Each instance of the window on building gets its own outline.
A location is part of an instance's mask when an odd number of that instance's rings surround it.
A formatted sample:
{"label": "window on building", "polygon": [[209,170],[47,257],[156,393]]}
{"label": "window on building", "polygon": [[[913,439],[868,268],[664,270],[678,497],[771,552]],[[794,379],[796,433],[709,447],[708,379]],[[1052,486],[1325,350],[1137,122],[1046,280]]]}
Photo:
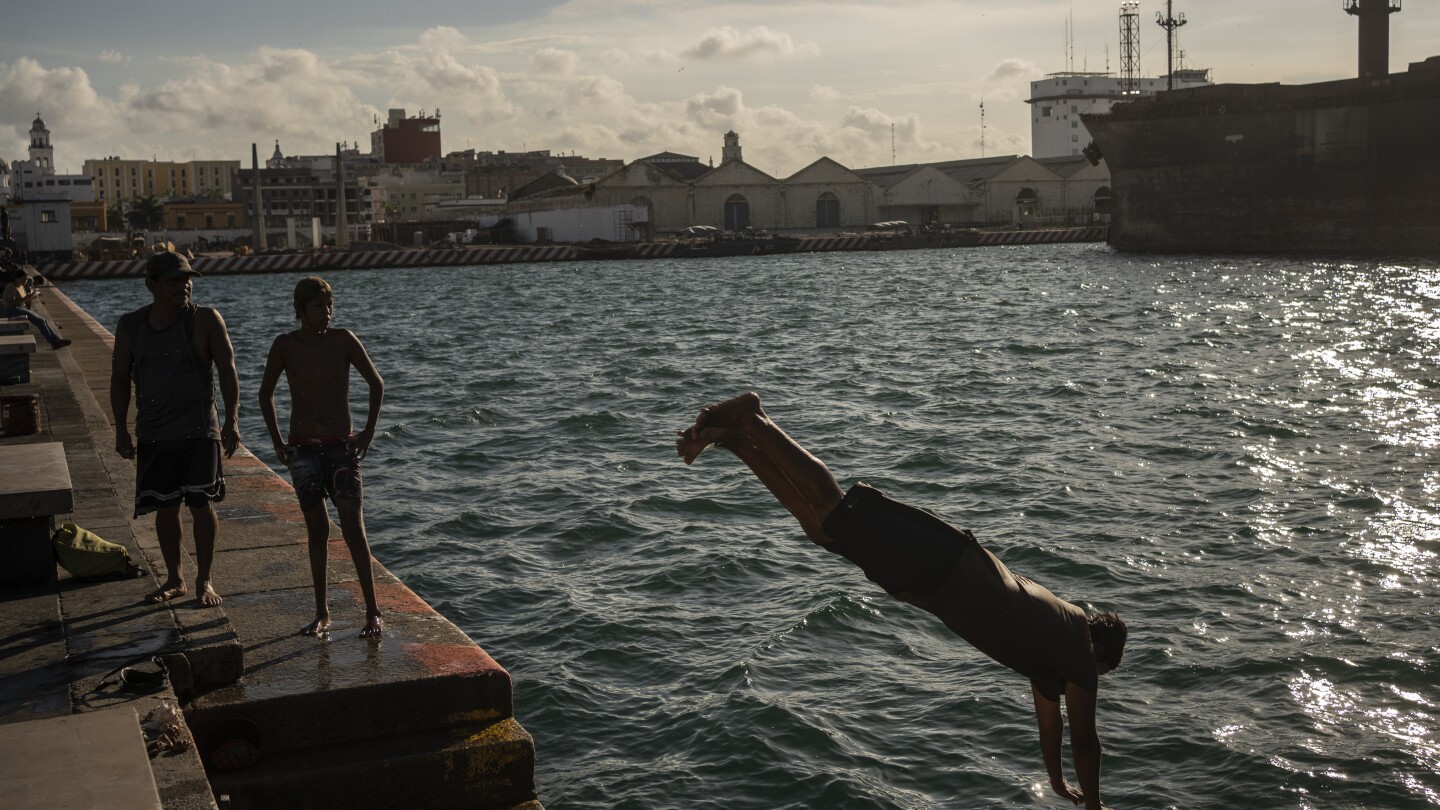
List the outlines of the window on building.
{"label": "window on building", "polygon": [[748,200],[742,195],[737,194],[730,197],[724,204],[724,229],[731,231],[740,231],[750,227]]}
{"label": "window on building", "polygon": [[236,227],[236,217],[234,213],[227,213],[227,227],[232,229]]}
{"label": "window on building", "polygon": [[1047,118],[1052,116],[1052,108],[1048,107],[1041,107],[1041,116]]}
{"label": "window on building", "polygon": [[48,209],[42,209],[40,213],[40,217],[39,221],[42,223],[58,223],[57,211]]}
{"label": "window on building", "polygon": [[186,214],[178,214],[176,218],[177,225],[177,229],[182,230],[186,229]]}
{"label": "window on building", "polygon": [[205,214],[205,228],[210,229],[214,227],[214,216],[211,214]]}
{"label": "window on building", "polygon": [[1078,128],[1078,121],[1071,121],[1072,129]]}
{"label": "window on building", "polygon": [[834,193],[826,192],[818,196],[816,203],[816,226],[835,228],[840,226],[840,201]]}
{"label": "window on building", "polygon": [[1020,216],[1034,216],[1038,207],[1038,195],[1034,189],[1026,187],[1021,189],[1014,201]]}

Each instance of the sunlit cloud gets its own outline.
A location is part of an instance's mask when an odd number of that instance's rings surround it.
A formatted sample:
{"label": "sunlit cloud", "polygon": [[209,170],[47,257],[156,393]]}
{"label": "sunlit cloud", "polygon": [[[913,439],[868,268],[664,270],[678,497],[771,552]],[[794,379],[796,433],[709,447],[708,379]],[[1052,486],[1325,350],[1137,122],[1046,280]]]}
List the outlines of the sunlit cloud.
{"label": "sunlit cloud", "polygon": [[808,42],[796,43],[789,34],[771,30],[764,26],[758,26],[743,33],[734,28],[726,26],[708,30],[698,44],[682,52],[684,56],[698,59],[713,60],[760,58],[780,59],[811,58],[819,56],[820,52],[818,45]]}

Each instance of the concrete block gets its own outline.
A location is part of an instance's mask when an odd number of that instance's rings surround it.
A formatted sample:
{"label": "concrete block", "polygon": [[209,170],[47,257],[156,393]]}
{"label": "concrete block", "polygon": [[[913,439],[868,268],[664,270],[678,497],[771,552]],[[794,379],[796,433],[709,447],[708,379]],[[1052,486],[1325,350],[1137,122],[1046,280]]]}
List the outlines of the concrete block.
{"label": "concrete block", "polygon": [[24,318],[18,319],[0,319],[0,336],[13,336],[29,334],[30,326],[28,319]]}
{"label": "concrete block", "polygon": [[19,808],[40,807],[71,810],[158,810],[162,807],[136,712],[128,707],[8,725],[0,739],[0,784],[4,784],[4,798],[6,805]]}
{"label": "concrete block", "polygon": [[11,334],[9,335],[0,335],[0,356],[6,356],[32,354],[36,352],[36,344],[33,336],[26,334]]}
{"label": "concrete block", "polygon": [[31,380],[29,354],[0,354],[0,385],[28,384]]}
{"label": "concrete block", "polygon": [[0,587],[41,584],[55,581],[57,573],[51,539],[53,528],[52,517],[23,517],[0,520],[0,551],[6,555],[6,564],[0,567]]}
{"label": "concrete block", "polygon": [[[496,810],[537,806],[533,774],[534,744],[528,733],[511,717],[495,723],[469,725],[375,739],[352,740],[272,756],[261,740],[261,763],[247,770],[227,772],[208,771],[214,790],[231,810],[352,810],[359,807],[424,807],[433,810]],[[209,743],[200,738],[202,755]]]}
{"label": "concrete block", "polygon": [[243,595],[226,599],[225,609],[245,645],[245,675],[237,684],[197,697],[186,712],[192,728],[202,735],[230,719],[245,718],[260,726],[273,749],[299,748],[466,723],[489,722],[513,715],[513,695],[509,674],[451,624],[435,614],[421,615],[387,610],[383,642],[357,638],[365,614],[357,593],[335,587],[330,594],[332,629],[328,639],[296,634],[314,616],[313,593],[308,589]]}
{"label": "concrete block", "polygon": [[51,516],[73,511],[72,484],[63,444],[56,442],[26,444],[0,445],[0,520],[24,517]]}

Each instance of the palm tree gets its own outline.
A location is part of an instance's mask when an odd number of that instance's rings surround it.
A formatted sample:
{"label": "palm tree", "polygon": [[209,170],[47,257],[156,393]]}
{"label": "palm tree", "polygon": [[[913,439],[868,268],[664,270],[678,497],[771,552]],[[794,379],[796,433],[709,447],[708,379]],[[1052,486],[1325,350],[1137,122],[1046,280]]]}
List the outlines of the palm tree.
{"label": "palm tree", "polygon": [[138,229],[158,228],[163,223],[163,205],[155,194],[151,193],[131,200],[127,217],[131,227]]}

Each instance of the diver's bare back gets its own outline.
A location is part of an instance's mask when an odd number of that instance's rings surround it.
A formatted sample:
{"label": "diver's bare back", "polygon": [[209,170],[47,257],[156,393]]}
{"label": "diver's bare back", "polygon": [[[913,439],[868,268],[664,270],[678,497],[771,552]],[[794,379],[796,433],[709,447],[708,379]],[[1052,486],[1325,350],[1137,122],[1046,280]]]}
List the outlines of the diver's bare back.
{"label": "diver's bare back", "polygon": [[292,401],[289,429],[292,436],[313,438],[349,436],[353,425],[348,400],[351,347],[358,340],[349,330],[332,328],[319,335],[298,330],[287,333],[278,340],[284,353],[284,367]]}

